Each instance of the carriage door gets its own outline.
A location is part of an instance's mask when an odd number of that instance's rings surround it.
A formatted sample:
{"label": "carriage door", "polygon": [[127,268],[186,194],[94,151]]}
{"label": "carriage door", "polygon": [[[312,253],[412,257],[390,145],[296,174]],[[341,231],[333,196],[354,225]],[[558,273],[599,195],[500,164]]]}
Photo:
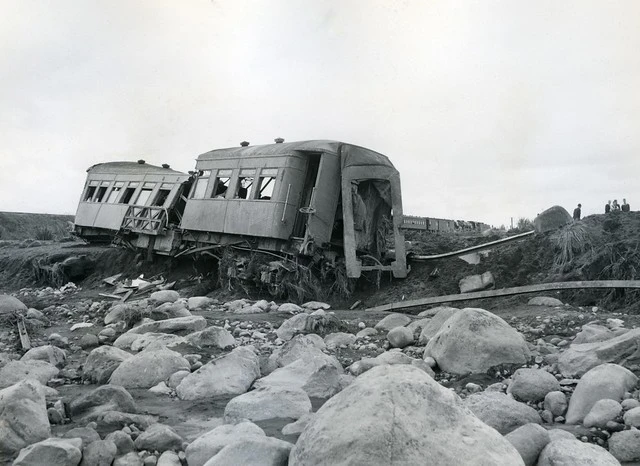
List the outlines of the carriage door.
{"label": "carriage door", "polygon": [[308,221],[314,212],[314,202],[316,183],[322,154],[318,153],[305,153],[307,160],[307,166],[306,173],[295,222],[293,232],[293,237],[298,238],[304,238],[307,229]]}

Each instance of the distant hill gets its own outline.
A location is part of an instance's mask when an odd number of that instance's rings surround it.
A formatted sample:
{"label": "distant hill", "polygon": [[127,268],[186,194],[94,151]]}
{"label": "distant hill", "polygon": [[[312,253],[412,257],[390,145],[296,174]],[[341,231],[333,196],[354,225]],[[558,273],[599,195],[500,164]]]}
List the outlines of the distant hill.
{"label": "distant hill", "polygon": [[[0,212],[0,240],[20,240],[32,238],[35,239],[48,231],[53,234],[54,239],[58,239],[69,235],[69,222],[74,222],[74,216],[70,215],[60,215],[44,214],[26,213]],[[37,239],[48,239],[41,237]]]}

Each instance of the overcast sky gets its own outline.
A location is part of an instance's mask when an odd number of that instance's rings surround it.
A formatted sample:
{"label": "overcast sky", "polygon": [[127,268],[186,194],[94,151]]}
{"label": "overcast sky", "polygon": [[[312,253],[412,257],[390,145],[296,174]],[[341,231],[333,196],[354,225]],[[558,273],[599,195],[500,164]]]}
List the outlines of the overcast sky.
{"label": "overcast sky", "polygon": [[281,136],[287,140],[334,139],[365,146],[388,155],[401,174],[405,213],[509,225],[510,217],[532,217],[556,203],[571,211],[581,201],[584,214],[600,213],[607,199],[627,197],[633,210],[640,207],[640,0],[503,0],[397,0],[187,0],[183,1],[89,0],[0,0],[0,210],[74,214],[88,166],[104,161],[144,159],[153,164],[168,163],[179,171],[192,169],[197,155],[212,149],[237,145],[242,140],[261,145]]}

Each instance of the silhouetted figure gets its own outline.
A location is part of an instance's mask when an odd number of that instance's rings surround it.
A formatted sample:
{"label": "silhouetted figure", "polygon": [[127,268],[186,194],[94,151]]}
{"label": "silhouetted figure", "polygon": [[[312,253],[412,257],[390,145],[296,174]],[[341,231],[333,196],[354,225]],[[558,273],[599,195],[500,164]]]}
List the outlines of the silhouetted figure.
{"label": "silhouetted figure", "polygon": [[605,206],[605,214],[610,213],[611,209],[611,200],[609,200]]}
{"label": "silhouetted figure", "polygon": [[629,212],[630,210],[630,206],[627,202],[626,199],[623,199],[623,203],[621,207],[621,210],[624,212]]}
{"label": "silhouetted figure", "polygon": [[621,210],[620,205],[619,205],[617,200],[614,200],[612,206],[612,211],[619,211]]}
{"label": "silhouetted figure", "polygon": [[574,209],[573,214],[573,219],[576,220],[580,220],[581,216],[581,204],[578,204],[576,208]]}

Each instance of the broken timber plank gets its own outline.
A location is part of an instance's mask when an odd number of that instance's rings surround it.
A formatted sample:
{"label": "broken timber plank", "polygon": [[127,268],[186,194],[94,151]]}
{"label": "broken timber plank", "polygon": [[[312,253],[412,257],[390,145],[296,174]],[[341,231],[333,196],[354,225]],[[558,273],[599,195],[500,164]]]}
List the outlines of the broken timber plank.
{"label": "broken timber plank", "polygon": [[497,297],[541,292],[545,291],[571,289],[623,288],[640,288],[640,280],[598,280],[596,281],[584,281],[562,282],[550,283],[483,291],[459,294],[439,296],[391,303],[366,309],[369,311],[394,311],[429,305],[451,302],[464,301]]}
{"label": "broken timber plank", "polygon": [[487,243],[482,244],[451,252],[434,255],[410,255],[409,259],[413,261],[425,261],[434,260],[458,256],[461,255],[482,250],[513,241],[521,239],[534,234],[534,230]]}
{"label": "broken timber plank", "polygon": [[21,344],[23,349],[27,350],[31,349],[30,339],[27,332],[23,319],[19,319],[17,323]]}

